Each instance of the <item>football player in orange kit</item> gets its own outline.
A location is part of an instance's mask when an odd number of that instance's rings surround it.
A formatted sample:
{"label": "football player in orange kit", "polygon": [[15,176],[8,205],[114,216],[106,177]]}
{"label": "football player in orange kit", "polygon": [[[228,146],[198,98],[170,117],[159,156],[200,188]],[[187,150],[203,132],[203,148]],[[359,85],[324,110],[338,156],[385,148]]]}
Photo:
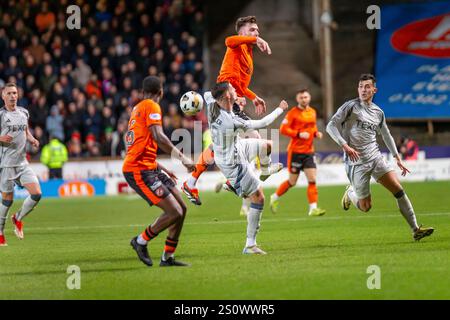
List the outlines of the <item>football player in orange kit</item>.
{"label": "football player in orange kit", "polygon": [[[245,104],[245,97],[249,99],[253,102],[257,114],[260,115],[266,111],[266,105],[264,100],[259,97],[252,91],[248,87],[250,83],[253,72],[253,47],[256,45],[261,51],[271,55],[271,50],[267,42],[259,37],[259,29],[254,16],[240,17],[236,22],[236,31],[238,35],[231,36],[226,38],[225,43],[227,48],[217,80],[218,83],[227,81],[234,87],[239,98],[238,103],[233,105],[233,112],[246,120],[250,119],[242,110]],[[211,145],[203,151],[199,158],[195,169],[189,178],[183,184],[182,189],[190,201],[197,205],[201,205],[201,201],[199,197],[198,190],[195,186],[198,179],[202,173],[206,170],[209,165],[214,163],[214,152]],[[249,137],[260,138],[259,133],[255,130],[247,133]]]}
{"label": "football player in orange kit", "polygon": [[155,205],[164,210],[162,214],[140,234],[132,239],[130,243],[141,261],[149,267],[153,264],[148,252],[147,243],[167,228],[169,233],[166,239],[163,254],[161,258],[160,266],[187,266],[187,264],[174,260],[174,254],[182,228],[187,209],[173,180],[176,176],[156,161],[158,146],[167,153],[180,160],[189,172],[195,168],[191,159],[187,158],[175,147],[164,133],[162,127],[162,116],[161,109],[158,103],[162,97],[163,91],[161,80],[154,76],[148,76],[143,81],[143,89],[144,99],[134,107],[130,118],[126,135],[127,151],[122,170],[127,183],[151,206]]}
{"label": "football player in orange kit", "polygon": [[308,181],[307,194],[309,205],[309,216],[322,216],[326,211],[317,207],[318,193],[316,183],[316,165],[314,161],[314,151],[313,140],[316,138],[321,139],[323,134],[317,130],[316,121],[316,111],[310,106],[311,96],[307,89],[301,89],[296,96],[297,106],[292,108],[287,114],[281,125],[280,130],[281,134],[291,137],[291,140],[288,146],[288,161],[289,179],[283,182],[276,191],[270,198],[270,206],[273,213],[277,212],[280,197],[284,194],[292,187],[296,185],[301,170],[303,170]]}

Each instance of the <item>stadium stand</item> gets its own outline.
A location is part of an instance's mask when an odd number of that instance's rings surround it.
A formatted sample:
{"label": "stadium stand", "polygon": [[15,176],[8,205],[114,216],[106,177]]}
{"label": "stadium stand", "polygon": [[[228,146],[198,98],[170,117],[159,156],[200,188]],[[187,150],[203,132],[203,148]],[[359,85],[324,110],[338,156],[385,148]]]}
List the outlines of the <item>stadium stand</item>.
{"label": "stadium stand", "polygon": [[[7,82],[15,82],[21,87],[19,105],[26,107],[30,113],[30,127],[42,146],[48,142],[49,133],[65,142],[71,157],[122,156],[125,149],[123,139],[132,106],[140,99],[141,80],[148,75],[160,75],[164,80],[165,97],[161,103],[164,115],[164,128],[168,134],[179,127],[192,128],[194,119],[186,118],[177,106],[182,92],[189,90],[202,91],[205,80],[203,64],[203,46],[204,18],[202,1],[190,0],[186,1],[172,0],[144,1],[97,1],[83,0],[75,2],[81,7],[82,19],[81,30],[68,30],[66,26],[68,0],[56,2],[22,1],[2,1],[0,12],[0,87]],[[30,150],[32,159],[38,159],[40,150]],[[196,120],[206,120],[203,115],[197,115]]]}

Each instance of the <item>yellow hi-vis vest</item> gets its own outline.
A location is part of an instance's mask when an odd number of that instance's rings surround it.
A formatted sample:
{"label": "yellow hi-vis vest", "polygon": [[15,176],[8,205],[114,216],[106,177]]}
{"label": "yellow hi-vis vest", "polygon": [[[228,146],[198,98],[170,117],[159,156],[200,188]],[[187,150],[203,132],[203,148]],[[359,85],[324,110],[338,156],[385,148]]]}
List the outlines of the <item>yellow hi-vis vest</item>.
{"label": "yellow hi-vis vest", "polygon": [[42,150],[41,155],[40,161],[50,169],[55,169],[62,168],[63,164],[68,160],[68,152],[66,146],[57,139],[52,139],[48,144],[44,146]]}

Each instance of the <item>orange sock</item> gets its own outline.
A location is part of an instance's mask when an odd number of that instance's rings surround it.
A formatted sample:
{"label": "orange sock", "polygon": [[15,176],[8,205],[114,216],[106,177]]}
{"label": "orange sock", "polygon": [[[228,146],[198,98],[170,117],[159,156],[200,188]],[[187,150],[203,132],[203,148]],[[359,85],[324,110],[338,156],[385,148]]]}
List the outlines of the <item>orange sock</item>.
{"label": "orange sock", "polygon": [[178,240],[174,240],[168,237],[167,236],[164,248],[164,254],[167,258],[168,257],[174,254],[175,251],[178,243]]}
{"label": "orange sock", "polygon": [[154,238],[159,234],[152,231],[151,226],[148,226],[141,234],[142,238],[147,241],[149,241]]}
{"label": "orange sock", "polygon": [[287,192],[292,186],[289,182],[289,180],[286,180],[280,185],[276,191],[276,195],[280,197],[281,196]]}
{"label": "orange sock", "polygon": [[194,170],[192,173],[192,177],[196,179],[198,179],[203,172],[207,169],[208,165],[215,163],[214,162],[214,154],[213,150],[209,147],[203,151],[200,155]]}
{"label": "orange sock", "polygon": [[309,182],[308,185],[307,192],[308,202],[311,203],[317,203],[318,199],[318,191],[315,182]]}

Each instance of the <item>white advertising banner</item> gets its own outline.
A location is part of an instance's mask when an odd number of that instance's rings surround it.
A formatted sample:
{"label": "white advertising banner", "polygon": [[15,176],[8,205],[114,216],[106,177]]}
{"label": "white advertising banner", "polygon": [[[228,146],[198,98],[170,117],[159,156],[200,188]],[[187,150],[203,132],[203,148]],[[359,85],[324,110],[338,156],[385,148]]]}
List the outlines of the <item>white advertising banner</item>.
{"label": "white advertising banner", "polygon": [[[93,179],[97,178],[106,180],[106,194],[113,195],[132,192],[124,180],[121,169],[122,165],[122,160],[106,160],[102,161],[91,161],[69,162],[64,166],[63,173],[65,180]],[[393,162],[393,166],[395,167],[401,181],[450,180],[450,158],[444,158],[440,159],[433,159],[414,161],[405,161],[405,165],[410,169],[411,173],[404,177],[400,177],[400,171]],[[341,163],[337,164],[317,164],[317,185],[344,185],[349,183],[345,173],[344,164]],[[200,178],[197,185],[200,190],[213,190],[217,183],[224,180],[223,175],[218,171],[207,171]],[[173,172],[178,176],[178,185],[181,187],[182,182],[186,180],[189,175],[181,164],[177,161],[169,159],[160,159],[159,162]],[[287,168],[266,180],[263,185],[269,187],[275,187],[288,178]],[[41,180],[46,180],[48,175],[46,167],[41,164],[34,163],[30,164]],[[305,177],[302,173],[297,186],[306,186],[307,184]]]}

